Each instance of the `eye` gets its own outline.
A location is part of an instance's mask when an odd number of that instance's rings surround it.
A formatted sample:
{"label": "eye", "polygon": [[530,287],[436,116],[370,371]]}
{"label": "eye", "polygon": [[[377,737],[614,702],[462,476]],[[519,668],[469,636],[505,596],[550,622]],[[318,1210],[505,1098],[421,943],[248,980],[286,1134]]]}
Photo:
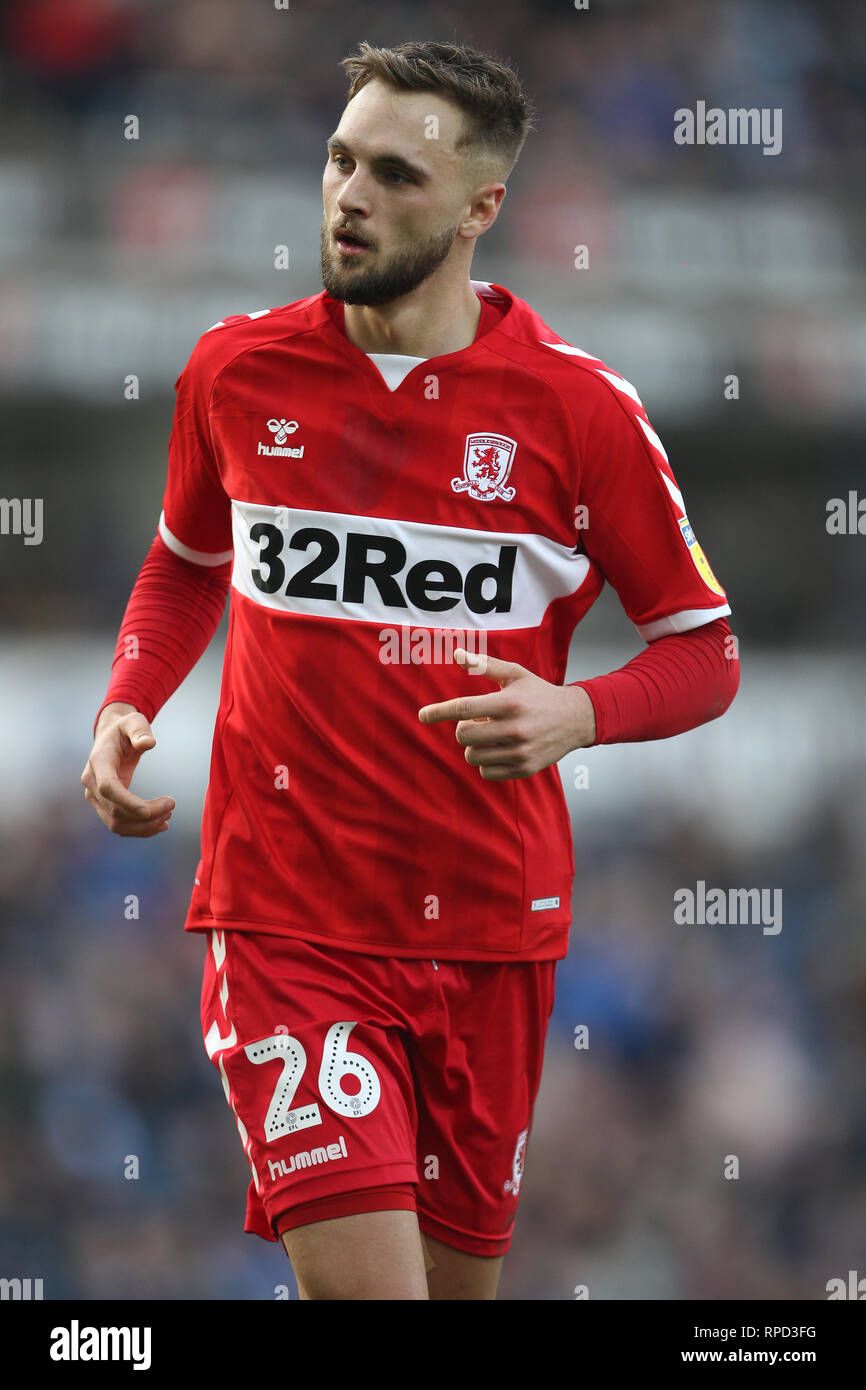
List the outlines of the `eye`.
{"label": "eye", "polygon": [[396,178],[402,182],[406,183],[411,182],[405,175],[401,174],[396,171],[389,171],[388,176],[389,178],[393,177]]}

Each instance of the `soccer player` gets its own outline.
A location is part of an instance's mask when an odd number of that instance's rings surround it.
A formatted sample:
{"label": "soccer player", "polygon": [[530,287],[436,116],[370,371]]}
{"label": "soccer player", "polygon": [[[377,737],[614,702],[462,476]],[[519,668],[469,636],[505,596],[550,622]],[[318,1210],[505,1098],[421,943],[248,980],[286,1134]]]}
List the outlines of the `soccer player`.
{"label": "soccer player", "polygon": [[[666,454],[634,387],[593,355],[568,343],[507,287],[469,279],[475,242],[495,221],[534,113],[513,68],[462,44],[415,42],[348,56],[349,100],[327,145],[321,234],[322,292],[285,307],[231,315],[201,335],[179,380],[162,514],[122,622],[112,673],[82,781],[92,807],[114,833],[145,838],[166,831],[175,801],[135,797],[129,785],[140,755],[155,745],[150,723],[210,642],[231,586],[230,621],[197,870],[185,929],[205,935],[202,1030],[251,1166],[244,1229],[286,1247],[304,1299],[492,1299],[511,1239],[553,999],[555,963],[567,953],[574,861],[557,760],[587,745],[670,737],[721,715],[737,691],[738,671],[727,600],[696,540]],[[569,639],[608,580],[646,645],[622,670],[564,686]],[[137,661],[125,660],[130,635],[137,637]]]}

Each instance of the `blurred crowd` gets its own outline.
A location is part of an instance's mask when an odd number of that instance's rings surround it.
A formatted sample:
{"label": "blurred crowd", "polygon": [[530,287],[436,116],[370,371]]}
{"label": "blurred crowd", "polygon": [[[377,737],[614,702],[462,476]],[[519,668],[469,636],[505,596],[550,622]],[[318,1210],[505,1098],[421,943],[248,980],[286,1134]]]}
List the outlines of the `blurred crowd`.
{"label": "blurred crowd", "polygon": [[[336,63],[363,39],[382,46],[417,38],[466,41],[516,64],[543,120],[545,167],[537,163],[532,177],[597,182],[653,183],[662,178],[728,186],[779,178],[834,188],[863,171],[866,128],[866,43],[862,7],[848,0],[725,0],[608,0],[579,9],[556,0],[474,0],[470,8],[445,1],[385,4],[368,13],[336,0],[281,6],[237,0],[8,0],[3,9],[4,107],[16,120],[55,139],[57,116],[67,139],[114,113],[135,112],[152,119],[168,149],[182,126],[186,153],[199,114],[198,136],[209,155],[267,164],[287,157],[316,166],[323,160],[323,125],[333,118],[335,96],[345,85]],[[783,107],[787,135],[798,147],[797,161],[752,160],[733,147],[720,158],[672,144],[672,114],[684,97],[690,106],[699,98],[719,107]]]}

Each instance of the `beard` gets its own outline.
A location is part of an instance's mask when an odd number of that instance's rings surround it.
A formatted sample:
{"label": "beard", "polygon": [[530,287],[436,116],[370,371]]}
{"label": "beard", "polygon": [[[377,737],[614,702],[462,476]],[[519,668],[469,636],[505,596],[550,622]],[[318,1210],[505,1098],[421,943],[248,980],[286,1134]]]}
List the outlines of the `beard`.
{"label": "beard", "polygon": [[[363,268],[353,261],[344,261],[333,239],[331,230],[323,217],[321,236],[321,265],[323,286],[330,297],[350,305],[373,306],[389,303],[411,292],[431,275],[446,258],[454,242],[457,230],[456,226],[430,236],[426,241],[405,251],[394,254],[389,262],[379,267]],[[371,247],[371,256],[376,254]]]}

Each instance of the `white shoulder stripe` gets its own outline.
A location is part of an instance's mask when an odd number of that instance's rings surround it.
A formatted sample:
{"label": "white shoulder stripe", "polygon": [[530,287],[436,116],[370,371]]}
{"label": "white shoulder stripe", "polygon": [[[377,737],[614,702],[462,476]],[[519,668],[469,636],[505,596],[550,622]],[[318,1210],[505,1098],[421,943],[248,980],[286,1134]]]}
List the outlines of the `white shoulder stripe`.
{"label": "white shoulder stripe", "polygon": [[[634,385],[619,374],[606,370],[601,367],[595,367],[595,372],[612,384],[615,388],[628,396],[643,410],[643,403]],[[648,441],[670,467],[669,458],[660,438],[648,422],[639,414],[634,414],[634,418],[644,433]],[[685,507],[682,494],[663,470],[659,470],[671,496],[680,509],[685,515]],[[542,345],[554,348],[566,354],[589,359],[592,355],[568,344],[550,343],[542,343]]]}
{"label": "white shoulder stripe", "polygon": [[680,612],[660,619],[652,623],[641,626],[635,625],[641,637],[647,642],[651,642],[663,636],[686,632],[713,621],[718,618],[732,614],[730,607],[727,603],[716,608],[684,610]]}
{"label": "white shoulder stripe", "polygon": [[233,558],[233,549],[223,552],[215,553],[201,552],[188,547],[175,536],[166,525],[164,511],[160,515],[158,527],[159,533],[168,548],[181,558],[203,566],[214,567],[225,563]]}
{"label": "white shoulder stripe", "polygon": [[572,345],[565,343],[548,343],[542,342],[542,345],[553,348],[567,355],[572,355],[595,360],[600,360],[597,356]]}
{"label": "white shoulder stripe", "polygon": [[639,395],[633,384],[618,374],[600,369],[596,369],[599,375],[603,377],[611,383],[616,389],[621,391],[630,397],[639,406],[643,409],[643,404]]}
{"label": "white shoulder stripe", "polygon": [[[271,308],[267,308],[256,311],[253,311],[245,315],[248,319],[253,320],[271,313]],[[221,320],[210,326],[206,333],[222,326],[226,326],[225,320]]]}
{"label": "white shoulder stripe", "polygon": [[683,495],[681,492],[663,470],[659,469],[659,473],[668,490],[671,497],[682,512],[685,518],[685,507]]}
{"label": "white shoulder stripe", "polygon": [[[643,409],[643,403],[634,385],[622,376],[599,367],[595,369],[598,374],[606,379],[617,389],[625,393]],[[549,343],[539,340],[545,346],[553,348],[565,354],[597,361],[601,360],[595,355],[569,344],[563,343]]]}
{"label": "white shoulder stripe", "polygon": [[[657,449],[668,464],[669,459],[665,449],[659,437],[655,431],[643,417],[639,415],[635,417],[652,446]],[[666,479],[669,484],[671,480]]]}

